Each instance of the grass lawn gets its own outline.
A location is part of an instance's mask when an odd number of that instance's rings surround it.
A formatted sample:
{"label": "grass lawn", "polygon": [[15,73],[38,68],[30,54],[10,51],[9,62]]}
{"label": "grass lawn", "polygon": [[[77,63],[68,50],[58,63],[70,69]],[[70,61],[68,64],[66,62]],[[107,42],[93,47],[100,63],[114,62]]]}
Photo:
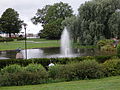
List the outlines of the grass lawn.
{"label": "grass lawn", "polygon": [[120,90],[120,76],[115,76],[117,77],[110,77],[101,79],[87,80],[74,81],[68,82],[54,83],[48,84],[34,85],[18,86],[2,87],[0,87],[0,90]]}
{"label": "grass lawn", "polygon": [[[28,39],[27,42],[27,48],[30,48],[28,49],[33,48],[38,48],[51,47],[59,47],[60,45],[60,44],[59,40],[52,40],[38,39]],[[26,48],[25,47],[25,45],[24,40],[20,41],[15,41],[4,43],[5,42],[0,42],[0,51],[5,50],[14,50],[20,47],[22,49]]]}

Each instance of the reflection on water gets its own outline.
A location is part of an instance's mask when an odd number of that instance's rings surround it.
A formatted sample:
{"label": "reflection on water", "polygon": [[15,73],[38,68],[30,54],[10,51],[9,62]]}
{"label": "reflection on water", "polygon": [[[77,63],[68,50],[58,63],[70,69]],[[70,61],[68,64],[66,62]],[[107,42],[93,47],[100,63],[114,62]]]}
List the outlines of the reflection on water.
{"label": "reflection on water", "polygon": [[[39,58],[54,57],[55,56],[56,58],[59,54],[60,56],[60,48],[43,48],[41,49],[28,49],[27,52],[27,56],[28,60],[30,58]],[[93,56],[97,54],[98,50],[96,49],[74,49],[73,52],[74,50],[74,55],[81,56]],[[0,59],[12,58],[13,60],[15,58],[17,51],[15,50],[12,50],[8,51],[0,51]],[[25,57],[25,50],[21,50],[22,55],[23,53],[24,59]]]}

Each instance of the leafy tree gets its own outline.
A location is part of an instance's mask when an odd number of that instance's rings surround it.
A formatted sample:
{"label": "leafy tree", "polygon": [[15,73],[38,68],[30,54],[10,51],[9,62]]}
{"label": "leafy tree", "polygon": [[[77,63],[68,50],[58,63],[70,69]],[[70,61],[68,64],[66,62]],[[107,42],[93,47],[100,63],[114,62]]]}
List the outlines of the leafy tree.
{"label": "leafy tree", "polygon": [[2,15],[0,19],[0,22],[2,29],[3,32],[9,34],[9,37],[11,37],[11,33],[16,34],[14,33],[19,33],[22,27],[21,27],[23,20],[22,22],[19,18],[19,13],[18,15],[17,11],[13,10],[15,9],[10,8],[6,9],[6,10]]}
{"label": "leafy tree", "polygon": [[78,17],[79,16],[71,16],[73,17],[68,17],[64,20],[63,21],[62,23],[63,27],[67,27],[67,28],[71,34],[70,34],[74,42],[76,43],[77,41],[80,37],[81,29],[80,25],[80,21]]}
{"label": "leafy tree", "polygon": [[120,1],[118,0],[92,0],[94,1],[89,1],[84,4],[81,5],[79,9],[78,9],[81,22],[81,26],[82,36],[81,40],[83,44],[94,44],[99,40],[102,38],[106,38],[108,39],[112,37],[113,35],[112,31],[111,33],[112,29],[111,31],[112,27],[110,30],[110,27],[108,23],[112,23],[110,21],[112,20],[109,18],[113,18],[111,17],[116,11],[116,10],[120,8]]}
{"label": "leafy tree", "polygon": [[34,25],[35,24],[42,23],[43,29],[41,33],[41,35],[42,35],[48,38],[49,39],[54,39],[52,38],[56,39],[60,38],[61,33],[62,31],[62,27],[61,22],[67,17],[73,16],[72,15],[72,11],[73,13],[71,6],[70,7],[67,3],[59,2],[61,3],[56,3],[53,5],[47,5],[43,8],[42,9],[38,9],[37,14],[36,12],[36,16],[35,16],[31,19]]}
{"label": "leafy tree", "polygon": [[120,29],[119,31],[120,27],[120,12],[115,11],[117,12],[113,13],[108,22],[109,28],[111,32],[112,36],[112,37],[116,37],[120,38]]}

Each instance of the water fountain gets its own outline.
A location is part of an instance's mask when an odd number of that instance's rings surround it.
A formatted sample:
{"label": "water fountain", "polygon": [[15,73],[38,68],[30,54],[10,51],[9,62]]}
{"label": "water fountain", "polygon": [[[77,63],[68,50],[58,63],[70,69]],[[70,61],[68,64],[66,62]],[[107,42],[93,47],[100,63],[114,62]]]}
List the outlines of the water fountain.
{"label": "water fountain", "polygon": [[61,50],[60,48],[61,52],[61,55],[64,57],[68,57],[72,55],[72,50],[71,45],[70,36],[68,31],[67,28],[65,28],[62,33],[61,38]]}

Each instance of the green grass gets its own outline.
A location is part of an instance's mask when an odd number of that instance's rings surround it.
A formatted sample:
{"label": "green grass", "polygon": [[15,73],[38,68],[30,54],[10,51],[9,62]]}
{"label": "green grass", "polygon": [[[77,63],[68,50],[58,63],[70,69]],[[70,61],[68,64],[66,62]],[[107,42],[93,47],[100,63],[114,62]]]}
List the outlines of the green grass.
{"label": "green grass", "polygon": [[[38,39],[28,39],[27,42],[27,48],[30,48],[28,49],[33,48],[39,48],[52,47],[59,47],[60,45],[60,44],[59,40],[52,40]],[[14,50],[20,47],[22,49],[26,48],[25,47],[25,45],[24,40],[22,41],[15,41],[4,43],[5,42],[0,42],[0,51],[5,50]]]}
{"label": "green grass", "polygon": [[35,85],[19,86],[2,87],[0,87],[0,90],[120,90],[120,76],[115,76],[117,77],[112,77],[100,79],[90,80],[85,80],[75,81],[67,82],[57,83],[47,84]]}

